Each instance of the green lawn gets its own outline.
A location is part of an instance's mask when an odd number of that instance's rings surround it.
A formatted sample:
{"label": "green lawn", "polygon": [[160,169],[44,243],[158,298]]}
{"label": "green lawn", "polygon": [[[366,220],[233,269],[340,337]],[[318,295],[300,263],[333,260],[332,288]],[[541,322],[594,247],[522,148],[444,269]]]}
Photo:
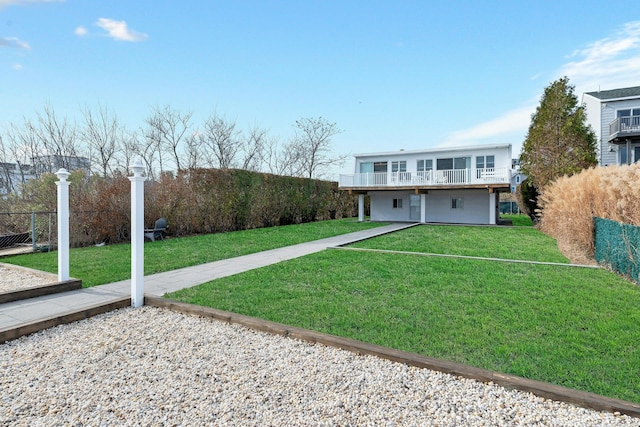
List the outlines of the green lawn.
{"label": "green lawn", "polygon": [[350,246],[359,248],[378,249],[443,254],[512,259],[564,263],[570,263],[559,251],[555,240],[543,234],[533,227],[525,228],[499,227],[453,226],[419,225],[390,234],[356,243]]}
{"label": "green lawn", "polygon": [[[640,353],[637,348],[640,337],[640,288],[603,269],[596,269],[421,256],[406,254],[328,250],[323,252],[225,278],[171,294],[166,297],[386,346],[632,401],[640,403]],[[556,242],[541,237],[531,251],[553,253]],[[536,238],[529,233],[540,233],[533,229],[518,229],[521,234],[518,242]],[[499,228],[486,228],[496,234],[495,243],[504,241],[504,231]],[[394,234],[367,240],[368,245],[375,246],[377,241],[388,241]],[[471,231],[469,227],[454,227],[462,235]],[[405,231],[414,233],[418,230],[438,227],[419,226]]]}
{"label": "green lawn", "polygon": [[[172,294],[168,297],[386,346],[632,401],[640,403],[640,353],[637,348],[640,337],[640,288],[605,270],[388,253],[339,250],[327,251],[221,279]],[[426,226],[422,225],[353,245],[359,247],[545,261],[568,262],[557,251],[556,242],[533,228]],[[342,220],[166,240],[145,245],[145,273],[149,274],[322,238],[382,225]],[[129,278],[130,245],[115,245],[71,250],[71,275],[84,279],[85,287]],[[12,257],[2,261],[53,272],[56,268],[57,254],[53,252]]]}
{"label": "green lawn", "polygon": [[528,215],[522,214],[502,214],[501,213],[500,218],[505,219],[509,219],[512,221],[512,225],[515,226],[526,226],[530,227],[534,225],[531,219]]}
{"label": "green lawn", "polygon": [[[286,246],[385,225],[386,223],[359,222],[352,218],[302,224],[178,238],[145,243],[145,275],[157,273]],[[130,278],[131,271],[130,267],[131,251],[129,243],[99,247],[91,247],[72,249],[70,253],[70,276],[83,280],[83,286],[88,287],[122,280]],[[24,266],[53,273],[57,272],[57,252],[48,252],[22,255],[3,258],[2,262]]]}

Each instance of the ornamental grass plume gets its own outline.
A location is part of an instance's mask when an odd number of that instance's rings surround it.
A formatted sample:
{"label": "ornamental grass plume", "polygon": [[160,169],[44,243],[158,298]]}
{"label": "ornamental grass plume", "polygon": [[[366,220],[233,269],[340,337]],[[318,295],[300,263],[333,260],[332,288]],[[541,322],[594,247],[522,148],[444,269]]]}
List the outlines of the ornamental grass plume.
{"label": "ornamental grass plume", "polygon": [[557,240],[559,248],[573,261],[594,260],[594,232],[593,217],[600,217],[624,223],[640,226],[640,164],[599,167],[590,168],[570,177],[564,176],[556,180],[546,187],[540,196],[540,229]]}

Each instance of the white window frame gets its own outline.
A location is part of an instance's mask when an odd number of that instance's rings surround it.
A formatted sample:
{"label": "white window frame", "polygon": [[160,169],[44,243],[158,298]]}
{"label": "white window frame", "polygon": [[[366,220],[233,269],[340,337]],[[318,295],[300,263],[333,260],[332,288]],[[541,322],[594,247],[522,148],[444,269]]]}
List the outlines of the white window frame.
{"label": "white window frame", "polygon": [[387,173],[388,167],[388,165],[386,161],[375,161],[377,162],[373,162],[373,172],[376,173]]}
{"label": "white window frame", "polygon": [[[436,170],[440,171],[441,170],[470,170],[471,166],[471,162],[472,156],[461,156],[457,157],[436,158]],[[451,160],[451,168],[441,167],[443,162],[447,162]],[[461,161],[464,161],[466,167],[459,167]]]}
{"label": "white window frame", "polygon": [[397,161],[392,161],[392,164],[391,169],[392,173],[396,173],[398,172],[402,173],[407,171],[407,164],[406,160],[399,160]]}
{"label": "white window frame", "polygon": [[451,209],[464,209],[464,198],[460,197],[452,197],[451,200]]}
{"label": "white window frame", "polygon": [[432,171],[433,169],[433,159],[419,159],[421,160],[417,160],[417,166],[416,168],[417,172],[423,172]]}
{"label": "white window frame", "polygon": [[393,201],[393,205],[392,205],[394,209],[402,209],[403,205],[403,199],[401,198],[394,198]]}
{"label": "white window frame", "polygon": [[494,169],[495,167],[495,155],[485,155],[481,156],[476,156],[476,169]]}

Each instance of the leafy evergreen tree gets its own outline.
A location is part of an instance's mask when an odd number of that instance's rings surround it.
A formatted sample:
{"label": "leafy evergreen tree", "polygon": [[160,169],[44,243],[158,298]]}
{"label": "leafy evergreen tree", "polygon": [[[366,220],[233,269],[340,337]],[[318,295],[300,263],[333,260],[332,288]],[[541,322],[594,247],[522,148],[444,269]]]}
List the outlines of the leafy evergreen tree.
{"label": "leafy evergreen tree", "polygon": [[540,194],[546,186],[559,177],[565,175],[571,175],[597,164],[597,142],[596,135],[586,121],[586,114],[585,107],[578,104],[577,98],[574,94],[574,86],[570,85],[567,76],[555,81],[546,88],[542,97],[540,104],[533,115],[522,149],[520,163],[522,170],[528,177],[529,182]]}
{"label": "leafy evergreen tree", "polygon": [[526,179],[518,188],[518,192],[516,194],[516,198],[521,210],[531,218],[534,223],[538,222],[537,210],[538,206],[537,203],[537,199],[539,195],[535,187]]}

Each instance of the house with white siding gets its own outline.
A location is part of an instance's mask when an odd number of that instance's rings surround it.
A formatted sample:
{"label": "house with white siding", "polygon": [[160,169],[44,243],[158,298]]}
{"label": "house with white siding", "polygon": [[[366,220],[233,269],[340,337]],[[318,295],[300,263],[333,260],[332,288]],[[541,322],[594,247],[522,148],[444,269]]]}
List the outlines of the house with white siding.
{"label": "house with white siding", "polygon": [[6,199],[9,193],[20,193],[22,190],[22,186],[36,177],[34,168],[32,166],[19,163],[0,162],[0,196]]}
{"label": "house with white siding", "polygon": [[364,220],[365,195],[370,198],[370,217],[372,221],[400,221],[428,223],[497,224],[499,220],[499,192],[510,192],[511,180],[512,148],[510,144],[495,145],[480,145],[464,147],[439,148],[411,151],[398,151],[355,155],[354,173],[339,175],[339,189],[359,196],[359,220]]}
{"label": "house with white siding", "polygon": [[599,162],[600,166],[629,164],[640,161],[640,86],[634,87],[583,93],[583,102],[587,111],[587,119],[599,139]]}

